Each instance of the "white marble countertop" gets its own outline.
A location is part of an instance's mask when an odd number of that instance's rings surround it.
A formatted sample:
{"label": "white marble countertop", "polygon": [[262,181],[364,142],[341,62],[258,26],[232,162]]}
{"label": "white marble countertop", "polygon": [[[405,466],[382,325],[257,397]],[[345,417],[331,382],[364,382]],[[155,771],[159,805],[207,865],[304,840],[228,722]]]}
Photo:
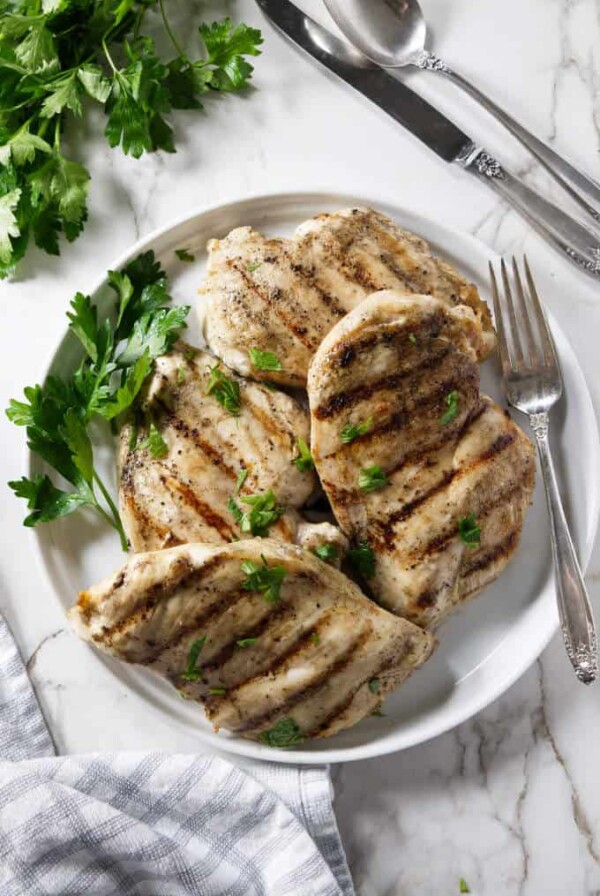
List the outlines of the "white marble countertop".
{"label": "white marble countertop", "polygon": [[[575,347],[597,407],[600,411],[600,287],[550,249],[485,187],[443,164],[388,118],[295,53],[264,22],[252,0],[216,3],[237,18],[265,27],[266,45],[256,67],[255,92],[211,103],[210,116],[182,112],[175,118],[180,150],[176,155],[126,159],[88,131],[78,150],[93,172],[90,221],[83,236],[58,259],[32,255],[15,283],[0,285],[2,307],[1,404],[42,375],[45,361],[63,331],[66,304],[76,289],[86,289],[130,243],[171,219],[200,206],[258,193],[317,189],[383,196],[476,235],[500,252],[526,249],[535,266],[543,295]],[[453,896],[463,875],[476,896],[581,896],[600,893],[600,781],[595,744],[600,738],[600,686],[585,689],[574,680],[557,637],[539,660],[499,701],[454,731],[405,753],[334,769],[339,821],[359,895],[373,896]],[[433,48],[476,80],[541,137],[549,140],[600,180],[600,7],[597,0],[453,0],[422,0],[432,26]],[[32,560],[31,535],[21,526],[22,506],[4,491],[0,560],[0,605],[20,644],[59,752],[152,748],[198,750],[198,742],[171,729],[167,720],[124,689],[69,631],[57,603]],[[547,193],[555,193],[547,177],[529,162],[511,140],[450,86],[430,75],[415,72],[409,81]],[[1,480],[20,477],[24,464],[22,433],[1,419]],[[600,615],[600,552],[597,547],[587,578]],[[179,0],[192,22],[207,5]]]}

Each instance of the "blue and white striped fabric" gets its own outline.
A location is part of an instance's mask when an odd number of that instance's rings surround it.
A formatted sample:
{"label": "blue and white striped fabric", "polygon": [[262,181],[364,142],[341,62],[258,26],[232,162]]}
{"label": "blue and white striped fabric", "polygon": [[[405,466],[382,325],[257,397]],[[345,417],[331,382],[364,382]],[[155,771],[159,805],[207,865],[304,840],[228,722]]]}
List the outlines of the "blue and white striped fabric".
{"label": "blue and white striped fabric", "polygon": [[62,758],[54,756],[52,742],[12,636],[0,615],[0,895],[5,896],[68,896],[78,894],[143,896],[350,896],[354,893],[333,813],[328,771],[324,767],[303,769],[264,765],[242,770],[219,758],[152,753],[98,754]]}

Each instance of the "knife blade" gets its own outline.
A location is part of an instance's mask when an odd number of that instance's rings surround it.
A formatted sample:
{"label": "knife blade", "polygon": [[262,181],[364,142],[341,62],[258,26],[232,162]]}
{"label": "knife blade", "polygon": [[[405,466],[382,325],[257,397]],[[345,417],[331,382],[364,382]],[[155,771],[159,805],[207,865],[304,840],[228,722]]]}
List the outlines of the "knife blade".
{"label": "knife blade", "polygon": [[319,63],[377,105],[445,161],[456,163],[492,188],[528,219],[551,244],[588,273],[600,277],[600,238],[511,173],[436,108],[406,85],[369,60],[351,46],[331,33],[288,0],[255,0],[267,19],[290,41]]}

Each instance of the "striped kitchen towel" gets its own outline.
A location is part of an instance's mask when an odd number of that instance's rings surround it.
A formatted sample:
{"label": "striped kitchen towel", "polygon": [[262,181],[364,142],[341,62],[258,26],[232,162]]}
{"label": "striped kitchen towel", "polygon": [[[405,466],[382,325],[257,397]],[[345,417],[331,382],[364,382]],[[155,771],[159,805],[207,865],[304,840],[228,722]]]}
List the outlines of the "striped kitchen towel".
{"label": "striped kitchen towel", "polygon": [[10,631],[0,615],[0,895],[5,896],[67,896],[71,894],[141,896],[351,896],[354,891],[333,814],[329,773],[325,767],[299,768],[261,764],[242,770],[217,757],[144,753],[98,754],[57,758],[35,696]]}

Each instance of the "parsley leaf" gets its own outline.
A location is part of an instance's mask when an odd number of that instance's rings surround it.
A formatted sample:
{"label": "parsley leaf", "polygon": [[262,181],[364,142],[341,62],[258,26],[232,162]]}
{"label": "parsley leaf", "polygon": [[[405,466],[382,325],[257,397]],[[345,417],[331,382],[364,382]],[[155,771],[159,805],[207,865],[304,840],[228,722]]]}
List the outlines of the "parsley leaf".
{"label": "parsley leaf", "polygon": [[320,559],[326,562],[337,559],[339,555],[338,549],[334,544],[324,543],[313,549],[313,553]]}
{"label": "parsley leaf", "polygon": [[253,273],[254,272],[262,266],[262,262],[258,261],[256,262],[251,262],[246,265],[246,269],[249,273]]}
{"label": "parsley leaf", "polygon": [[477,548],[480,544],[481,529],[477,524],[475,514],[471,512],[469,515],[458,520],[458,531],[461,539],[470,548]]}
{"label": "parsley leaf", "polygon": [[293,462],[297,469],[302,472],[313,470],[315,466],[314,460],[311,452],[305,440],[300,437],[297,441],[297,448],[299,452],[299,456],[294,459]]}
{"label": "parsley leaf", "polygon": [[36,475],[32,481],[24,477],[18,481],[12,481],[8,483],[17,497],[24,498],[27,502],[27,507],[31,512],[25,517],[24,526],[33,527],[39,522],[48,522],[70,514],[79,507],[92,503],[85,493],[77,492],[68,493],[55,487],[47,475]]}
{"label": "parsley leaf", "polygon": [[243,56],[256,56],[260,54],[259,47],[263,41],[260,31],[242,24],[234,28],[232,21],[227,18],[219,22],[215,22],[210,25],[201,24],[199,30],[207,51],[208,57],[204,65],[209,69],[210,77],[206,82],[210,88],[225,91],[240,90],[246,86],[253,71],[252,65],[245,60]]}
{"label": "parsley leaf", "polygon": [[260,740],[268,746],[276,748],[285,748],[300,744],[305,740],[299,727],[294,720],[290,718],[286,718],[278,721],[272,728],[264,730],[260,734]]}
{"label": "parsley leaf", "polygon": [[253,495],[244,495],[239,500],[251,508],[243,512],[231,497],[228,502],[228,507],[238,525],[242,533],[248,533],[254,536],[263,537],[267,536],[270,526],[274,524],[285,511],[284,507],[277,504],[276,496],[271,488],[266,492]]}
{"label": "parsley leaf", "polygon": [[154,422],[150,424],[148,435],[145,440],[141,443],[140,447],[148,450],[153,458],[157,459],[161,459],[167,456],[168,452],[168,446]]}
{"label": "parsley leaf", "polygon": [[191,253],[188,249],[184,248],[174,249],[176,257],[181,261],[191,263],[195,261],[195,255]]}
{"label": "parsley leaf", "polygon": [[371,417],[362,423],[356,425],[348,424],[343,427],[340,436],[342,443],[347,444],[351,443],[357,438],[370,432],[373,427],[373,418]]}
{"label": "parsley leaf", "polygon": [[228,412],[234,416],[238,416],[240,412],[241,408],[240,387],[238,381],[226,376],[220,366],[220,361],[215,366],[209,368],[210,374],[209,382],[206,389],[206,394],[213,394],[217,400]]}
{"label": "parsley leaf", "polygon": [[367,579],[373,576],[375,572],[375,555],[371,547],[365,542],[360,542],[356,548],[349,549],[347,553],[347,558],[357,573]]}
{"label": "parsley leaf", "polygon": [[248,352],[252,365],[256,370],[267,371],[278,371],[282,370],[282,365],[280,360],[276,354],[270,351],[264,351],[257,348],[250,348]]}
{"label": "parsley leaf", "polygon": [[188,653],[188,659],[186,669],[180,676],[183,681],[194,682],[201,678],[203,674],[203,670],[197,667],[197,661],[206,641],[206,636],[201,636],[192,643]]}
{"label": "parsley leaf", "polygon": [[239,471],[236,483],[236,488],[235,490],[238,495],[243,486],[249,474],[249,470],[247,468],[243,468]]}
{"label": "parsley leaf", "polygon": [[468,894],[471,892],[469,887],[466,881],[462,876],[459,880],[459,890],[460,894]]}
{"label": "parsley leaf", "polygon": [[446,410],[439,420],[440,425],[446,425],[456,418],[459,413],[459,405],[458,400],[459,396],[457,391],[453,390],[445,397],[447,408]]}
{"label": "parsley leaf", "polygon": [[369,680],[368,685],[369,691],[374,694],[378,694],[380,691],[380,682],[379,678],[375,677]]}
{"label": "parsley leaf", "polygon": [[267,603],[277,603],[280,599],[280,589],[286,574],[285,568],[281,566],[270,567],[263,556],[262,561],[262,566],[257,564],[250,560],[242,562],[241,567],[242,571],[247,575],[247,579],[242,583],[243,590],[261,593]]}
{"label": "parsley leaf", "polygon": [[389,480],[384,470],[378,465],[374,465],[369,467],[361,469],[359,474],[358,481],[359,488],[365,493],[369,493],[383,488],[389,484]]}
{"label": "parsley leaf", "polygon": [[318,632],[314,631],[311,634],[311,641],[314,646],[318,646],[320,642],[320,636]]}
{"label": "parsley leaf", "polygon": [[236,641],[236,645],[241,648],[246,648],[254,645],[259,639],[255,637],[249,637],[247,638],[240,639]]}

